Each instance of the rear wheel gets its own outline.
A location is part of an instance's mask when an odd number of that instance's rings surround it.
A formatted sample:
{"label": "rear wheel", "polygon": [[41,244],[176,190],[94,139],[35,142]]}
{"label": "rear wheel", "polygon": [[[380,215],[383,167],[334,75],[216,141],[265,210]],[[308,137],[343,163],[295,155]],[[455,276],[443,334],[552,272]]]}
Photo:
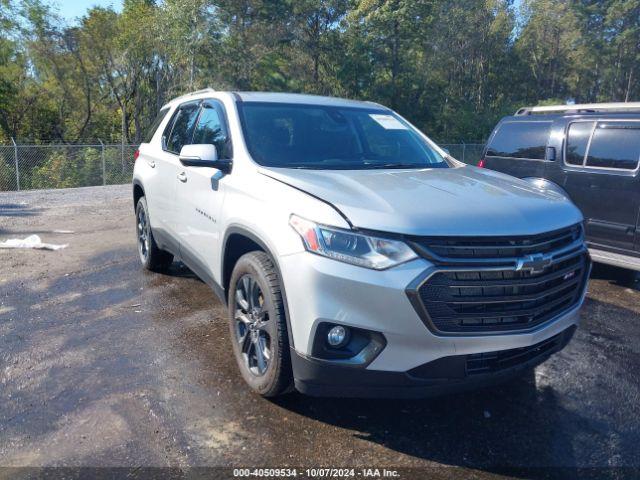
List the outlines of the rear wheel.
{"label": "rear wheel", "polygon": [[286,322],[280,283],[276,270],[270,257],[265,252],[257,251],[243,255],[237,262],[232,273],[228,293],[229,325],[233,350],[240,370],[244,379],[254,391],[265,397],[272,397],[287,392],[292,384],[292,376]]}
{"label": "rear wheel", "polygon": [[149,219],[147,203],[145,197],[141,197],[138,201],[136,208],[136,228],[138,252],[140,260],[144,267],[149,270],[157,272],[166,271],[173,261],[173,255],[159,248],[154,239]]}

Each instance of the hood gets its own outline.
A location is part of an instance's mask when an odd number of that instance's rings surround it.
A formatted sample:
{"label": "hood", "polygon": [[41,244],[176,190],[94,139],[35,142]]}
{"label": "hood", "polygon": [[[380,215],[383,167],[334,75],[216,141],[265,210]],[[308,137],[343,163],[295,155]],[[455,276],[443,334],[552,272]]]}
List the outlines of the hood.
{"label": "hood", "polygon": [[494,171],[467,166],[441,169],[365,170],[317,170],[270,168],[260,168],[261,173],[319,198],[331,204],[346,216],[353,226],[358,228],[413,235],[464,236],[470,235],[491,236],[530,235],[559,229],[582,221],[582,214],[568,199],[558,193],[539,190],[526,182]]}

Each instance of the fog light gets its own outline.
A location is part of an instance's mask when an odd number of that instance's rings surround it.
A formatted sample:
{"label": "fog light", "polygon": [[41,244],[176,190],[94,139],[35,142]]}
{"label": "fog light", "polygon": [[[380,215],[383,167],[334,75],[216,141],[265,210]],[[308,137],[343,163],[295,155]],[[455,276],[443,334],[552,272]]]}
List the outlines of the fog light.
{"label": "fog light", "polygon": [[345,341],[347,336],[347,330],[342,326],[337,325],[331,328],[327,335],[327,341],[330,346],[334,347],[338,347],[342,345]]}

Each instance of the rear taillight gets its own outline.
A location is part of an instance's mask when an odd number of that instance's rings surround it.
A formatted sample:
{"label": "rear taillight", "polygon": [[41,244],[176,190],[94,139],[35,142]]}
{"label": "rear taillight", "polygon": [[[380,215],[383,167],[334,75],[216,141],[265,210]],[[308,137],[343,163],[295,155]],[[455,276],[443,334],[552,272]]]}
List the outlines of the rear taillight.
{"label": "rear taillight", "polygon": [[134,161],[135,162],[139,156],[140,152],[139,153],[139,149],[136,149],[133,155]]}
{"label": "rear taillight", "polygon": [[485,168],[485,159],[483,158],[478,162],[477,167],[481,168]]}

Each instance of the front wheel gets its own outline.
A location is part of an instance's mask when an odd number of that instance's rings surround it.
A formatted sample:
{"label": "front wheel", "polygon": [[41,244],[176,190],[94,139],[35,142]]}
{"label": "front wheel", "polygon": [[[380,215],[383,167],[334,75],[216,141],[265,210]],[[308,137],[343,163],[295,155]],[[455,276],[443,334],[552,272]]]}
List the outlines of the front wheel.
{"label": "front wheel", "polygon": [[242,375],[244,379],[254,391],[265,397],[273,397],[289,391],[292,384],[292,375],[285,314],[279,277],[271,259],[265,252],[255,251],[244,255],[237,262],[232,273],[228,292],[228,300],[230,336],[235,357]]}

